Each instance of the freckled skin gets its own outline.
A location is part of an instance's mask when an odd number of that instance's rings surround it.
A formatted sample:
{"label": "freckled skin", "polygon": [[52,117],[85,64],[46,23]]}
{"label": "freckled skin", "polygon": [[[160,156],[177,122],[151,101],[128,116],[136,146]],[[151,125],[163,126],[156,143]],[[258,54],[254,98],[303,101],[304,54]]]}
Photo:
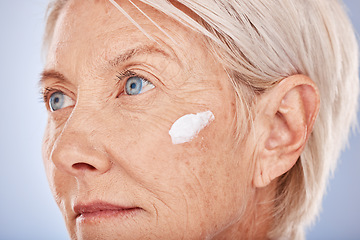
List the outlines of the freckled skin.
{"label": "freckled skin", "polygon": [[[234,117],[234,92],[227,75],[220,64],[209,53],[204,40],[198,35],[143,4],[138,4],[149,16],[163,27],[179,44],[175,44],[126,1],[119,1],[124,9],[155,39],[161,44],[156,46],[169,53],[169,57],[151,53],[137,56],[116,66],[109,67],[106,62],[127,49],[144,45],[154,45],[153,41],[147,38],[107,1],[90,1],[72,0],[67,4],[60,17],[44,70],[55,70],[65,75],[69,82],[63,82],[56,79],[46,79],[44,87],[58,88],[73,99],[76,104],[49,114],[48,123],[43,144],[43,156],[50,187],[65,219],[68,230],[73,239],[226,239],[228,232],[238,239],[246,239],[246,217],[242,213],[252,195],[249,166],[251,149],[247,146],[234,146],[232,121]],[[93,224],[80,224],[76,221],[73,206],[77,201],[86,202],[100,200],[119,205],[131,205],[144,209],[135,216],[125,221],[104,219]],[[213,112],[216,118],[189,143],[174,145],[168,132],[174,122],[184,115],[208,110]],[[128,67],[146,75],[155,86],[151,91],[135,96],[118,95],[121,90],[116,83],[116,75]],[[175,61],[175,54],[180,61]]]}

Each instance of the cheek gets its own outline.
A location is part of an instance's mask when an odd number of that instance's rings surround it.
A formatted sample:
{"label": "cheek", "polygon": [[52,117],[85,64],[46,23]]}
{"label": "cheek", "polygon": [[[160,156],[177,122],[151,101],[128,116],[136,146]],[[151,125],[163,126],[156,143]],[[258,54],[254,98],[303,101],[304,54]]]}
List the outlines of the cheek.
{"label": "cheek", "polygon": [[[142,121],[143,117],[138,116],[137,121],[132,121],[131,127],[126,129],[128,138],[124,140],[122,145],[116,148],[118,159],[122,159],[122,165],[133,178],[155,197],[166,203],[166,207],[162,206],[159,212],[165,211],[169,208],[177,212],[184,212],[189,208],[196,216],[191,217],[197,221],[219,217],[224,218],[229,217],[228,212],[221,209],[238,209],[241,204],[242,189],[246,184],[245,176],[241,175],[239,169],[241,156],[234,155],[232,138],[224,130],[224,124],[229,123],[229,116],[225,115],[216,118],[200,131],[191,141],[180,144],[173,144],[169,132],[173,122],[166,120],[166,117],[161,120],[159,118]],[[130,133],[134,128],[136,132],[135,137],[131,140]],[[237,215],[237,211],[231,211]]]}
{"label": "cheek", "polygon": [[69,196],[69,191],[75,183],[69,181],[75,181],[75,179],[71,178],[66,174],[55,166],[51,159],[51,155],[53,148],[60,133],[62,129],[52,121],[49,119],[44,135],[43,139],[42,148],[42,156],[44,164],[46,174],[51,191],[56,201],[62,212],[66,211],[65,210],[64,201],[68,194]]}
{"label": "cheek", "polygon": [[51,154],[55,141],[54,130],[50,121],[48,121],[43,138],[42,147],[42,156],[45,168],[45,171],[50,185],[52,185],[53,180],[51,176],[52,176],[52,174],[54,167],[50,159]]}

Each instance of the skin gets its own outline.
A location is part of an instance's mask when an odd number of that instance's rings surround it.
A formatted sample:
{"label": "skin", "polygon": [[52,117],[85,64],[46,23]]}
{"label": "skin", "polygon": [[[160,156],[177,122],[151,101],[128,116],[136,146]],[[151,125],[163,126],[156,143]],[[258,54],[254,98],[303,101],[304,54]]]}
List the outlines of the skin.
{"label": "skin", "polygon": [[[254,162],[255,140],[244,140],[238,145],[234,138],[235,96],[233,88],[223,67],[209,52],[203,37],[143,4],[137,4],[174,39],[167,37],[126,1],[120,1],[123,8],[154,40],[149,39],[108,1],[90,1],[72,0],[67,3],[60,16],[49,51],[41,84],[45,88],[51,88],[45,99],[58,90],[69,96],[68,106],[52,112],[46,100],[49,113],[48,122],[43,143],[43,158],[51,190],[62,213],[72,239],[265,239],[272,222],[269,213],[272,208],[270,200],[274,198],[276,181],[271,181],[292,167],[294,160],[287,158],[281,162],[281,170],[275,171],[269,167],[279,156],[272,146],[284,144],[284,140],[270,133],[283,128],[283,124],[271,124],[279,108],[286,93],[296,88],[296,84],[283,84],[284,94],[276,98],[261,98],[256,108],[262,114],[254,123],[264,126],[257,131],[261,160]],[[211,110],[216,118],[189,143],[174,145],[168,132],[174,122],[186,114],[202,112]],[[97,216],[85,221],[80,221],[74,207],[80,204],[89,204],[100,201],[127,207],[136,207],[135,211],[114,216]],[[126,78],[120,81],[116,76],[129,69],[154,84],[155,88],[135,96],[125,95],[124,88]],[[128,58],[123,56],[134,48],[137,54]],[[302,102],[302,95],[298,96],[291,104]],[[266,106],[274,102],[273,112]],[[292,138],[293,131],[283,131]],[[306,79],[297,85],[310,83]]]}

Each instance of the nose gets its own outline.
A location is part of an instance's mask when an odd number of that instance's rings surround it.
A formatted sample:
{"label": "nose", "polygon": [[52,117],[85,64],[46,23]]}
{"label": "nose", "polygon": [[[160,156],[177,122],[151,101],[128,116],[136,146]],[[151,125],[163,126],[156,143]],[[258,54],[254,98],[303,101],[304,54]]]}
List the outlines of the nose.
{"label": "nose", "polygon": [[79,119],[75,119],[73,115],[67,122],[59,136],[57,138],[50,154],[50,159],[59,170],[62,170],[73,176],[78,177],[82,176],[86,173],[98,174],[102,174],[108,171],[111,166],[111,162],[107,153],[102,136],[104,134],[99,131],[94,119],[89,119],[85,121]]}

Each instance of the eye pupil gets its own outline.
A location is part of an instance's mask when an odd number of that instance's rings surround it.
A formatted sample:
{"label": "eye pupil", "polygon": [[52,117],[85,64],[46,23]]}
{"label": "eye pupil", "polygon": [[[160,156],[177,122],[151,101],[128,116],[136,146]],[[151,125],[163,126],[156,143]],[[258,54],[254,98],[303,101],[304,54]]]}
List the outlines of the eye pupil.
{"label": "eye pupil", "polygon": [[133,83],[130,85],[131,89],[135,89],[136,87],[136,83]]}

